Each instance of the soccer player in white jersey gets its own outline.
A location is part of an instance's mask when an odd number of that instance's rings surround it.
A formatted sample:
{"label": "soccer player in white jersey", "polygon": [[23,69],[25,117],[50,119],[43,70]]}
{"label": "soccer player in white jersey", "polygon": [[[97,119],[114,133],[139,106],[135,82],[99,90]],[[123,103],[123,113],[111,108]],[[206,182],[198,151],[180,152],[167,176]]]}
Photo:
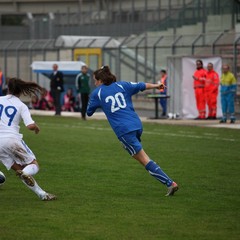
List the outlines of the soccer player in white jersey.
{"label": "soccer player in white jersey", "polygon": [[178,185],[164,173],[162,169],[152,160],[151,160],[142,147],[140,138],[142,133],[142,124],[138,116],[134,110],[131,98],[134,94],[147,89],[160,89],[165,87],[164,84],[154,84],[141,82],[137,83],[126,82],[122,81],[116,82],[116,77],[111,72],[108,66],[103,66],[102,68],[95,71],[94,74],[95,85],[98,87],[92,92],[87,111],[87,115],[90,116],[95,112],[97,108],[101,108],[105,114],[113,130],[124,147],[128,151],[130,155],[142,164],[151,175],[162,183],[167,186],[168,190],[166,196],[172,196],[178,189]]}
{"label": "soccer player in white jersey", "polygon": [[8,82],[8,93],[6,96],[0,97],[0,162],[2,162],[8,170],[13,169],[27,187],[33,191],[42,200],[48,201],[56,199],[55,195],[48,193],[41,189],[35,180],[32,176],[36,174],[39,170],[39,166],[35,156],[23,140],[22,138],[23,136],[19,132],[20,127],[19,126],[20,121],[23,120],[24,124],[29,130],[34,131],[37,135],[40,130],[37,124],[32,120],[28,107],[19,99],[20,95],[28,95],[30,96],[37,93],[37,92],[41,93],[43,89],[37,84],[32,82],[26,82],[16,78],[11,78]]}

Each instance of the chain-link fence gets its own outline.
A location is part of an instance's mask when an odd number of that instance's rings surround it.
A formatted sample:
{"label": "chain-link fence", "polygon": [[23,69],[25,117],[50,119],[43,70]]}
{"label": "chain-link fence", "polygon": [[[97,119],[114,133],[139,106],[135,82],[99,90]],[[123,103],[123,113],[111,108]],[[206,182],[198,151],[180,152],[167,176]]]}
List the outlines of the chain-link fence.
{"label": "chain-link fence", "polygon": [[[133,36],[117,39],[109,37],[96,38],[92,37],[62,36],[56,39],[44,40],[4,41],[0,42],[0,66],[5,76],[10,77],[16,76],[26,80],[37,81],[37,76],[32,72],[31,65],[33,61],[71,61],[75,60],[75,49],[101,49],[100,62],[104,65],[109,65],[112,70],[117,76],[119,80],[124,80],[137,82],[141,81],[148,82],[157,82],[159,75],[159,71],[163,68],[167,69],[171,75],[171,68],[169,68],[167,59],[170,57],[173,59],[185,56],[196,56],[200,57],[213,56],[217,56],[221,57],[223,62],[230,65],[235,75],[239,78],[240,66],[240,33],[231,33],[221,32],[223,33],[206,34],[190,35],[154,36],[147,34],[136,37]],[[95,62],[93,65],[90,60],[89,68],[93,70],[97,68]],[[176,73],[173,80],[179,76]]]}

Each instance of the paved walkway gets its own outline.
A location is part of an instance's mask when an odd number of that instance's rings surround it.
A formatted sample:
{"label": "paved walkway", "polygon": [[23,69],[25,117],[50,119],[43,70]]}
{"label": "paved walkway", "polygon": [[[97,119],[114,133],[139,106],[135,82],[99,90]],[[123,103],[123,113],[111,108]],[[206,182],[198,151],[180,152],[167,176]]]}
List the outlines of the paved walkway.
{"label": "paved walkway", "polygon": [[[178,125],[193,126],[214,127],[221,128],[225,128],[240,129],[240,120],[237,120],[235,124],[225,123],[227,124],[219,124],[219,120],[203,120],[183,119],[152,119],[148,116],[145,115],[149,115],[149,113],[141,112],[137,111],[140,117],[143,122],[153,123]],[[32,115],[49,116],[54,116],[54,112],[52,111],[51,111],[30,110],[30,111]],[[81,118],[81,116],[79,112],[62,112],[62,117],[74,117]],[[100,112],[96,112],[90,119],[97,119],[101,120],[102,119],[106,119],[104,113]]]}

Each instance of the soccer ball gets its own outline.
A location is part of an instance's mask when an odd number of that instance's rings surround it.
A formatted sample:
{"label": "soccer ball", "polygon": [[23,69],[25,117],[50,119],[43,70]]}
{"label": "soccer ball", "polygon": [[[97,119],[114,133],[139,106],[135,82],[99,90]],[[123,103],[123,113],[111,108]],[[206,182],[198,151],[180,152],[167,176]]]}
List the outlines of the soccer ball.
{"label": "soccer ball", "polygon": [[168,113],[168,118],[171,119],[179,119],[179,113]]}
{"label": "soccer ball", "polygon": [[0,171],[0,186],[1,186],[5,183],[6,179],[5,174],[4,176],[3,172]]}

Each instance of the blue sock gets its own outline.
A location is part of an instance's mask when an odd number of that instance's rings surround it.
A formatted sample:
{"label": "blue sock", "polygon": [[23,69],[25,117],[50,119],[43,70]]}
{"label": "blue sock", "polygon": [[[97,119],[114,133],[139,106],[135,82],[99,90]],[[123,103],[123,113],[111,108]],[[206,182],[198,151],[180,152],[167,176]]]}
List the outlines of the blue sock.
{"label": "blue sock", "polygon": [[168,186],[166,187],[170,187],[171,186],[173,182],[161,169],[156,163],[151,160],[150,161],[145,167],[148,172],[155,178],[159,181],[166,185]]}

